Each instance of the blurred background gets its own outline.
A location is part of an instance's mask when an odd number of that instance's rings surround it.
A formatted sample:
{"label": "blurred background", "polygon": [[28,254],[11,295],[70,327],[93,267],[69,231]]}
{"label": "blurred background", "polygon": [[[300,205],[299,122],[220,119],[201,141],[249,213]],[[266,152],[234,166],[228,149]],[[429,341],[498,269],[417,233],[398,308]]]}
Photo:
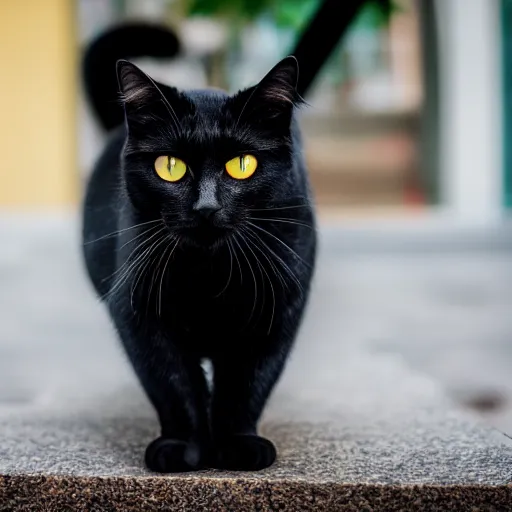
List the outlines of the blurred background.
{"label": "blurred background", "polygon": [[[310,172],[321,224],[325,262],[320,277],[339,293],[340,341],[399,355],[419,370],[434,377],[461,403],[512,434],[512,288],[510,279],[512,242],[508,218],[512,197],[512,79],[512,0],[357,0],[348,29],[343,30],[343,6],[325,30],[337,32],[337,42],[311,83],[301,117]],[[105,140],[83,98],[80,73],[82,50],[94,37],[123,20],[144,19],[167,24],[180,40],[180,55],[169,61],[136,60],[153,77],[182,88],[216,86],[232,91],[255,83],[281,58],[293,52],[324,2],[318,0],[4,0],[0,1],[0,103],[0,369],[5,377],[0,400],[16,402],[30,395],[22,383],[47,351],[73,356],[73,347],[101,336],[106,323],[84,278],[79,257],[79,208],[84,182]],[[312,45],[308,59],[316,59],[316,47]]]}

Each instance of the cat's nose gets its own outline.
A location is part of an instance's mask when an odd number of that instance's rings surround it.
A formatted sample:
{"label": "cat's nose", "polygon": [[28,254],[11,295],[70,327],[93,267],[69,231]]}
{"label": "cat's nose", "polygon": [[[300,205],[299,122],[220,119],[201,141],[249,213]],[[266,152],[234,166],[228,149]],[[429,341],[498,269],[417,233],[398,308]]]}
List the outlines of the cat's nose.
{"label": "cat's nose", "polygon": [[199,195],[197,201],[194,203],[192,208],[195,214],[205,219],[211,220],[215,213],[222,208],[217,196],[217,186],[215,181],[211,179],[207,179],[203,178],[200,183],[199,190]]}
{"label": "cat's nose", "polygon": [[203,205],[198,207],[194,207],[194,212],[195,210],[196,214],[206,219],[210,219],[217,212],[222,208],[219,204],[215,205],[209,204],[211,205]]}

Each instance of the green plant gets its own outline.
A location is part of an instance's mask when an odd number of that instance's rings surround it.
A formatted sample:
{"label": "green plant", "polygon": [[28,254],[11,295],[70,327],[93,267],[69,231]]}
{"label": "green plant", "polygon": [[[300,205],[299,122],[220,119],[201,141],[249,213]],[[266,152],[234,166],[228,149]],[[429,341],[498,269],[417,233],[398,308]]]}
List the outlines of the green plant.
{"label": "green plant", "polygon": [[361,28],[377,30],[388,25],[391,17],[401,9],[394,0],[367,0],[366,3],[355,20],[353,24],[355,28]]}
{"label": "green plant", "polygon": [[[265,14],[270,15],[278,27],[293,29],[297,31],[303,28],[320,4],[320,0],[186,0],[187,4],[185,11],[191,16],[198,15],[216,17],[220,17],[238,22],[250,22]],[[378,27],[386,24],[397,8],[395,0],[368,0],[356,22],[369,26]]]}
{"label": "green plant", "polygon": [[318,0],[189,0],[188,11],[189,15],[197,15],[228,18],[250,22],[262,15],[268,13],[272,14],[278,24],[290,25],[294,25],[298,23],[304,10],[313,9],[318,5]]}

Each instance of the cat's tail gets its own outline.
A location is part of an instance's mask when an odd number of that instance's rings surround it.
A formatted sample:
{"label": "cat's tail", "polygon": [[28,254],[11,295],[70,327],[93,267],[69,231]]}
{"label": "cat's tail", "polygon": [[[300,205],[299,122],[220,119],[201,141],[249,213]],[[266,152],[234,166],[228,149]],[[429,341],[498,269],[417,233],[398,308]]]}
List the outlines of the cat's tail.
{"label": "cat's tail", "polygon": [[97,118],[106,130],[111,130],[122,123],[124,114],[119,99],[119,90],[116,72],[116,61],[120,59],[127,59],[141,57],[170,58],[176,56],[180,48],[178,39],[171,29],[165,26],[139,22],[131,22],[110,29],[95,39],[86,49],[82,68],[86,96]]}

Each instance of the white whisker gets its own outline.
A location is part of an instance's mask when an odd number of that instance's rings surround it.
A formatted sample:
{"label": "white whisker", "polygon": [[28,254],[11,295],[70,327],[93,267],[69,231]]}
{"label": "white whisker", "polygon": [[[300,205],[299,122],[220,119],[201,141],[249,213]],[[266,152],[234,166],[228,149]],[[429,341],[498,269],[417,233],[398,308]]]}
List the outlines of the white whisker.
{"label": "white whisker", "polygon": [[141,242],[134,248],[121,266],[113,272],[109,277],[103,278],[103,282],[110,279],[116,275],[116,274],[123,273],[126,266],[130,265],[132,260],[131,259],[134,254],[144,245],[152,240],[156,236],[166,229],[162,226],[158,231],[152,234],[149,238],[145,239]]}
{"label": "white whisker", "polygon": [[233,239],[239,248],[242,254],[245,258],[249,267],[251,273],[253,278],[254,286],[254,298],[253,305],[251,311],[251,313],[248,320],[248,324],[251,321],[254,313],[257,301],[258,294],[257,293],[257,283],[254,272],[251,265],[249,260],[245,252],[241,246],[237,239],[237,235],[235,234]]}
{"label": "white whisker", "polygon": [[253,220],[271,222],[279,222],[284,223],[291,224],[304,227],[311,229],[315,229],[312,225],[302,222],[290,219],[276,218],[274,217],[270,218],[266,218],[250,217],[251,220]]}
{"label": "white whisker", "polygon": [[[137,264],[142,265],[146,257],[151,251],[155,245],[159,243],[161,240],[159,237],[149,248],[145,248],[130,264],[124,271],[121,276],[117,278],[114,284],[110,289],[108,293],[103,297],[104,299],[109,298],[127,282],[130,276],[137,267]],[[155,234],[149,239],[139,245],[139,246],[150,241],[149,240],[160,233],[164,228],[162,230]],[[129,260],[127,258],[125,265]]]}
{"label": "white whisker", "polygon": [[[289,276],[294,280],[298,287],[302,295],[303,293],[303,289],[301,284],[294,272],[293,272],[284,260],[274,251],[259,237],[260,238],[260,242],[265,245],[267,249],[281,264],[286,271]],[[247,225],[247,229],[249,229],[250,231],[250,229]],[[256,232],[254,235],[257,236]]]}
{"label": "white whisker", "polygon": [[166,246],[162,252],[161,256],[157,263],[154,267],[151,281],[147,297],[146,315],[148,311],[148,307],[150,303],[151,294],[154,286],[158,278],[158,272],[160,268],[162,262],[167,252],[171,247],[172,242],[177,238],[172,235],[169,245]]}
{"label": "white whisker", "polygon": [[146,75],[147,79],[149,80],[160,95],[163,103],[166,108],[171,116],[175,125],[177,134],[181,134],[180,122],[178,117],[174,109],[160,89],[152,78]]}
{"label": "white whisker", "polygon": [[[272,326],[275,313],[275,304],[276,304],[274,288],[272,282],[272,281],[263,264],[260,263],[259,259],[254,251],[252,250],[251,245],[256,247],[254,243],[251,240],[244,237],[244,239],[246,242],[247,246],[255,258],[258,265],[260,269],[260,273],[263,271],[269,283],[271,289],[272,297],[272,310],[271,317],[267,334],[270,334]],[[262,275],[262,283],[263,281],[263,273]],[[263,305],[262,308],[263,310]]]}
{"label": "white whisker", "polygon": [[[274,273],[279,280],[283,288],[289,289],[288,284],[284,278],[283,278],[282,274],[274,263],[267,255],[264,250],[255,243],[254,246],[263,256],[268,262],[274,272]],[[252,238],[254,242],[260,243],[268,250],[269,250],[268,246],[263,242],[259,236],[248,228],[243,228],[246,234]]]}
{"label": "white whisker", "polygon": [[243,275],[242,270],[236,249],[232,244],[231,240],[228,239],[227,242],[230,245],[233,252],[233,254],[237,262],[237,263],[239,269],[240,277],[240,284],[244,283],[243,282]]}
{"label": "white whisker", "polygon": [[164,266],[162,272],[159,289],[158,316],[161,317],[162,295],[162,289],[164,277],[166,269],[175,250],[178,244],[180,239],[178,237],[176,241],[176,242],[171,250]]}
{"label": "white whisker", "polygon": [[247,106],[250,102],[258,87],[256,84],[251,92],[248,98],[244,104],[242,108],[235,124],[234,129],[236,131],[238,127],[238,125]]}
{"label": "white whisker", "polygon": [[257,212],[265,211],[269,211],[282,210],[299,208],[306,207],[310,207],[310,204],[301,204],[299,205],[294,205],[279,207],[274,207],[255,209],[249,209],[249,211]]}
{"label": "white whisker", "polygon": [[311,266],[300,257],[293,249],[279,238],[265,229],[251,222],[248,222],[248,224],[261,231],[267,234],[273,238],[281,244],[291,252],[297,258],[305,265],[309,267]]}
{"label": "white whisker", "polygon": [[152,262],[152,254],[155,253],[162,244],[169,240],[173,240],[173,238],[170,234],[166,236],[161,238],[158,243],[151,252],[149,252],[145,263],[143,267],[141,265],[139,266],[140,272],[138,271],[134,274],[134,278],[135,282],[131,290],[131,294],[130,301],[132,309],[133,311],[133,302],[134,294],[136,290],[138,284],[141,278]]}
{"label": "white whisker", "polygon": [[149,228],[136,236],[125,243],[118,249],[117,250],[118,252],[122,250],[125,247],[137,239],[145,235],[146,235],[159,226],[153,226]]}
{"label": "white whisker", "polygon": [[261,292],[262,299],[262,303],[260,311],[260,316],[264,309],[266,292],[265,294],[265,285],[263,273],[261,268],[261,264],[259,260],[252,249],[249,243],[249,242],[244,235],[242,231],[237,234],[239,235],[241,239],[254,257],[261,277],[262,285],[262,294]]}
{"label": "white whisker", "polygon": [[102,236],[96,239],[85,242],[84,243],[83,245],[88,245],[107,238],[112,237],[119,234],[139,227],[153,223],[159,222],[163,222],[162,219],[158,219],[154,220],[138,224],[130,227],[115,231],[111,233]]}
{"label": "white whisker", "polygon": [[230,257],[230,269],[228,278],[226,283],[222,290],[216,295],[215,294],[214,298],[217,298],[225,292],[229,285],[231,281],[233,266],[233,256],[230,245],[228,242],[227,246],[229,251]]}

